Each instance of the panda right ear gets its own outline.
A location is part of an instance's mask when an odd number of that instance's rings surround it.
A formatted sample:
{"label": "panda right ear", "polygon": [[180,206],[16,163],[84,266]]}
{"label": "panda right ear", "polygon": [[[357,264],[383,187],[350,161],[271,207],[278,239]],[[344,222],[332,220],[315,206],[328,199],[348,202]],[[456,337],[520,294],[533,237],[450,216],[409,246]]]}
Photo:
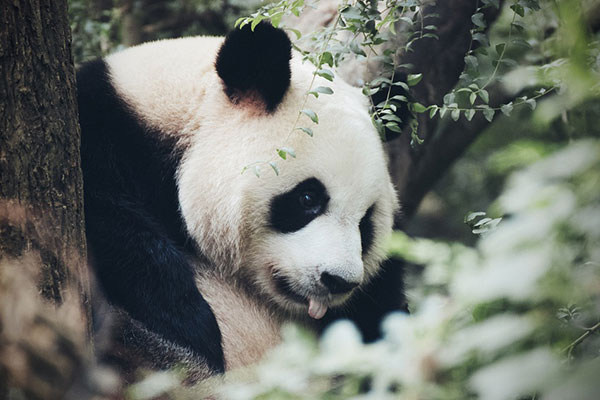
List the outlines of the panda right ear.
{"label": "panda right ear", "polygon": [[231,101],[235,103],[242,99],[258,95],[269,112],[273,111],[281,101],[290,84],[291,73],[290,69],[291,49],[291,43],[286,33],[282,30],[274,27],[268,23],[260,22],[252,32],[250,23],[228,34],[218,53],[215,65],[217,73],[224,83],[224,90]]}

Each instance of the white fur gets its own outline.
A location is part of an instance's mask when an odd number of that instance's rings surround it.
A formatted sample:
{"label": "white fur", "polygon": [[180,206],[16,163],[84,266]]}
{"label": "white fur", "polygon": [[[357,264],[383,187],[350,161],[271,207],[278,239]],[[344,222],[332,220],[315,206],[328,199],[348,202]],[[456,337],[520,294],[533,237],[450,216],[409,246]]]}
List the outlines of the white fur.
{"label": "white fur", "polygon": [[280,332],[283,319],[265,304],[260,303],[244,292],[244,290],[233,283],[225,281],[222,277],[216,275],[210,271],[203,271],[198,276],[197,285],[203,296],[210,305],[216,317],[222,336],[222,342],[225,359],[225,365],[227,370],[237,369],[255,363],[261,359],[266,351],[279,343],[281,339]]}
{"label": "white fur", "polygon": [[[289,311],[306,313],[306,305],[299,305],[280,295],[274,288],[273,274],[285,274],[302,293],[317,297],[328,305],[337,305],[347,298],[327,296],[318,282],[321,272],[328,272],[354,282],[365,282],[376,273],[383,254],[380,245],[392,226],[392,217],[397,207],[396,197],[387,170],[383,148],[367,112],[367,99],[356,89],[337,78],[333,83],[317,77],[313,86],[330,86],[334,91],[334,95],[309,96],[304,104],[314,68],[301,62],[299,55],[295,54],[291,62],[292,73],[291,86],[274,114],[267,114],[250,101],[232,104],[223,91],[223,85],[214,68],[216,53],[222,42],[221,38],[187,38],[149,43],[109,56],[108,61],[114,85],[147,125],[178,139],[185,152],[178,177],[180,207],[188,230],[197,243],[201,252],[215,265],[222,277],[238,274],[268,300]],[[314,176],[324,184],[331,198],[326,212],[299,231],[288,234],[277,233],[268,227],[269,204],[273,197],[291,189],[300,182]],[[363,257],[358,225],[366,210],[374,204],[375,247]],[[298,130],[292,131],[301,108],[313,109],[319,116],[318,126],[302,115],[297,126],[310,127],[315,134],[312,138]],[[241,173],[243,167],[258,161],[276,161],[280,171],[277,177],[265,163],[261,167],[261,178],[256,178],[252,172]],[[297,159],[279,160],[274,151],[283,146],[292,147],[297,155]]]}

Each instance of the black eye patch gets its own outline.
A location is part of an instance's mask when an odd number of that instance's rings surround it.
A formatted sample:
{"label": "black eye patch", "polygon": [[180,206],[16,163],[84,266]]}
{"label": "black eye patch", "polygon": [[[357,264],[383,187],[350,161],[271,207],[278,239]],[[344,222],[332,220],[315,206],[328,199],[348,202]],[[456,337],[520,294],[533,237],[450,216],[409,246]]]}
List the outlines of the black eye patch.
{"label": "black eye patch", "polygon": [[317,178],[309,178],[295,186],[292,190],[277,196],[272,201],[270,207],[270,223],[273,228],[283,233],[288,233],[298,231],[309,223],[314,219],[325,212],[329,198],[324,185]]}
{"label": "black eye patch", "polygon": [[366,212],[359,224],[359,229],[361,237],[362,253],[365,254],[369,251],[373,243],[374,239],[374,229],[372,217],[374,210],[375,205],[372,205]]}

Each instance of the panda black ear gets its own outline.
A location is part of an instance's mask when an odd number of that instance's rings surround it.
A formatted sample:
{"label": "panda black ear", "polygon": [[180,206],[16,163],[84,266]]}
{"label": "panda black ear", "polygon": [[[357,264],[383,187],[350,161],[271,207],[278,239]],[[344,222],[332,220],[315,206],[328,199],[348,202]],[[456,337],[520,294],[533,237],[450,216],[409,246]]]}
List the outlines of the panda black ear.
{"label": "panda black ear", "polygon": [[291,70],[290,72],[291,43],[286,33],[265,22],[260,22],[252,32],[249,24],[228,34],[218,53],[215,66],[218,74],[224,84],[226,94],[234,103],[245,97],[259,95],[263,101],[268,111],[273,111],[281,101],[290,84]]}

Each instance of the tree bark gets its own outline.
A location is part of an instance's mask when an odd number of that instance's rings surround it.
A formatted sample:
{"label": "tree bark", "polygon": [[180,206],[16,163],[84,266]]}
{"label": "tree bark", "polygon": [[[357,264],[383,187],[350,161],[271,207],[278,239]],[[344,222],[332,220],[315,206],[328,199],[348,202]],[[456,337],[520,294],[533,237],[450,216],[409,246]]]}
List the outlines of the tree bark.
{"label": "tree bark", "polygon": [[[0,2],[0,306],[0,369],[0,399],[10,390],[21,390],[27,398],[59,398],[76,372],[77,352],[64,350],[83,345],[90,335],[89,284],[86,263],[86,249],[83,214],[83,199],[74,68],[70,48],[70,32],[67,13],[67,0],[15,0]],[[33,371],[28,372],[16,362],[15,357],[21,357]],[[54,347],[40,339],[41,335],[53,341]],[[25,287],[30,277],[33,291]]]}

